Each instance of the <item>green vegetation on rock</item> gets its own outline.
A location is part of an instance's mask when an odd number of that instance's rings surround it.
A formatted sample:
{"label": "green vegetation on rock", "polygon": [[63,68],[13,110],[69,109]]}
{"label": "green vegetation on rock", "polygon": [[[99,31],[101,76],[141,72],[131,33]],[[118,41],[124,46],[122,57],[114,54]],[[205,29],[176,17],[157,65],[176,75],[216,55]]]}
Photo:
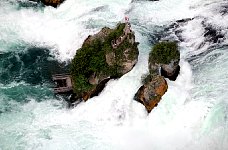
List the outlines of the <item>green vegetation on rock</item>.
{"label": "green vegetation on rock", "polygon": [[178,47],[176,42],[162,42],[155,44],[151,52],[150,51],[149,60],[150,63],[154,63],[167,64],[171,62],[171,60],[178,59],[179,59],[180,54],[178,50]]}
{"label": "green vegetation on rock", "polygon": [[102,45],[101,41],[97,40],[94,40],[91,45],[85,45],[77,51],[77,54],[72,61],[71,68],[71,73],[73,80],[74,88],[75,92],[79,92],[87,90],[92,88],[92,86],[93,85],[89,84],[88,79],[91,75],[92,73],[100,71],[106,72],[108,68],[105,59],[105,53],[102,49]]}
{"label": "green vegetation on rock", "polygon": [[[74,92],[79,94],[80,95],[84,92],[88,91],[93,90],[96,85],[93,85],[89,83],[89,79],[94,73],[99,79],[99,81],[105,78],[110,77],[120,77],[122,74],[118,71],[121,66],[120,65],[123,61],[124,50],[127,48],[133,48],[135,49],[131,51],[133,52],[129,52],[131,57],[133,58],[133,53],[138,55],[137,44],[133,44],[126,40],[122,43],[115,49],[114,50],[111,44],[112,40],[116,39],[122,35],[123,34],[123,30],[126,24],[124,23],[119,23],[115,29],[103,28],[99,33],[89,37],[83,44],[83,46],[79,49],[78,49],[76,54],[73,60],[72,61],[71,68],[71,72],[74,88]],[[106,54],[111,52],[114,53],[114,57],[115,61],[114,65],[111,66],[107,64],[106,55]],[[102,33],[102,32],[102,31],[106,33]]]}

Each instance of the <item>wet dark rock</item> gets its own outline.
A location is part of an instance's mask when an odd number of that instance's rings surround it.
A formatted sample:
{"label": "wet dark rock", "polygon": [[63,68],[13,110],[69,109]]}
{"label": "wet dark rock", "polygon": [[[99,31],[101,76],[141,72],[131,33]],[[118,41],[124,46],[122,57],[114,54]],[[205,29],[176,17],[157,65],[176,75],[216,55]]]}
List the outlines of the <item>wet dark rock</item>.
{"label": "wet dark rock", "polygon": [[211,26],[207,26],[206,28],[205,26],[205,32],[204,37],[205,37],[211,42],[215,43],[219,42],[219,40],[224,38],[224,35],[221,34],[219,30],[217,30]]}
{"label": "wet dark rock", "polygon": [[37,8],[42,7],[42,4],[37,0],[30,0],[28,1],[17,1],[19,8]]}
{"label": "wet dark rock", "polygon": [[172,34],[175,33],[175,37],[171,38],[177,40],[181,42],[185,41],[184,40],[184,39],[181,34],[182,33],[182,29],[179,27],[186,25],[188,22],[193,20],[195,18],[185,18],[183,19],[177,20],[171,24],[167,27],[166,27],[164,31],[167,35],[165,36],[167,37]]}
{"label": "wet dark rock", "polygon": [[100,6],[93,9],[91,12],[96,12],[105,10],[108,6],[106,5],[102,6]]}
{"label": "wet dark rock", "polygon": [[169,79],[170,80],[175,81],[177,77],[178,76],[180,71],[179,60],[177,59],[178,60],[173,60],[168,64],[161,64],[161,68],[160,72],[161,76],[162,76]]}
{"label": "wet dark rock", "polygon": [[204,20],[201,22],[203,27],[204,27],[205,31],[204,36],[206,39],[205,43],[206,42],[219,43],[224,40],[224,36],[221,32],[221,29],[213,26],[212,25],[207,23],[206,20]]}
{"label": "wet dark rock", "polygon": [[188,22],[194,19],[195,18],[187,18],[183,19],[177,20],[175,22],[168,26],[170,27],[166,28],[169,30],[171,29],[175,29]]}
{"label": "wet dark rock", "polygon": [[193,18],[184,18],[186,19],[182,19],[175,21],[178,23],[185,23],[189,21],[193,20]]}
{"label": "wet dark rock", "polygon": [[224,15],[228,14],[228,3],[222,6],[221,6],[220,10],[219,8],[221,14]]}

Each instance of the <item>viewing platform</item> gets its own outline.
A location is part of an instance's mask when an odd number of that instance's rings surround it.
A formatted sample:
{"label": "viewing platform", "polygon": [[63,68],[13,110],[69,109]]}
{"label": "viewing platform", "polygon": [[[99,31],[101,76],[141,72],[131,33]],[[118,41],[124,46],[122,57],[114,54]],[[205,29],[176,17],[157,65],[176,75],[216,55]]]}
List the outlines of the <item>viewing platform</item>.
{"label": "viewing platform", "polygon": [[71,76],[67,74],[56,74],[52,76],[52,80],[55,82],[56,86],[54,89],[54,93],[56,94],[60,94],[67,93],[73,91],[73,86]]}
{"label": "viewing platform", "polygon": [[131,26],[129,22],[126,22],[125,28],[123,30],[123,34],[118,38],[114,40],[112,40],[111,44],[113,48],[114,49],[116,49],[121,43],[122,45],[122,43],[126,38],[130,38],[128,36],[128,34],[132,33],[132,32],[131,28],[130,30]]}

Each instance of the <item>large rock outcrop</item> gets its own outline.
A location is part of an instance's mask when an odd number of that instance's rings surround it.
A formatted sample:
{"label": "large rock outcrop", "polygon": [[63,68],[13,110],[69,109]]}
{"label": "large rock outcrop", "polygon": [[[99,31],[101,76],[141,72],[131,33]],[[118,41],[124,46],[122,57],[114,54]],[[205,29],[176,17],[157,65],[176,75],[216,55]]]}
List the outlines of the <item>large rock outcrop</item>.
{"label": "large rock outcrop", "polygon": [[114,78],[118,78],[130,71],[134,66],[137,62],[139,53],[137,47],[138,43],[135,40],[134,32],[131,29],[129,23],[119,23],[115,29],[111,29],[106,27],[96,34],[92,36],[90,35],[84,42],[81,48],[77,52],[72,62],[71,69],[71,73],[73,82],[74,92],[73,101],[81,98],[85,101],[92,97],[98,95],[102,91],[106,84],[109,80]]}
{"label": "large rock outcrop", "polygon": [[177,44],[174,42],[162,42],[157,44],[156,44],[150,54],[149,59],[149,75],[144,78],[143,83],[143,84],[138,91],[135,96],[135,100],[136,100],[144,105],[148,112],[149,114],[153,108],[157,106],[165,92],[167,91],[168,87],[166,80],[163,78],[167,78],[174,81],[177,77],[179,73],[180,69],[179,62],[180,58],[180,54],[178,50]]}

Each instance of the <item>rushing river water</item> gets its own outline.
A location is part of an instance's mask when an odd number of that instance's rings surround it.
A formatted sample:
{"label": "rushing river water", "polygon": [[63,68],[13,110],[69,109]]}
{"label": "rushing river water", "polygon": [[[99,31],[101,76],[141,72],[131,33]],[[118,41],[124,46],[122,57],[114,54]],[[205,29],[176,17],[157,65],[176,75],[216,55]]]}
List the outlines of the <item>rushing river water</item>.
{"label": "rushing river water", "polygon": [[[57,8],[47,7],[25,0],[0,0],[0,150],[29,150],[33,149],[44,150],[142,150],[193,150],[197,149],[204,150],[228,150],[228,44],[228,0],[161,0],[157,1],[129,0],[67,0]],[[137,41],[139,42],[139,61],[132,71],[117,80],[110,81],[100,95],[80,104],[75,109],[67,109],[66,104],[61,97],[55,97],[52,90],[51,74],[64,72],[68,69],[67,65],[88,35],[96,33],[104,26],[113,27],[119,22],[123,20],[124,16],[129,16],[132,27],[135,32]],[[175,82],[168,81],[169,88],[159,104],[149,115],[141,104],[133,100],[134,95],[141,85],[141,77],[148,72],[148,55],[154,43],[159,40],[175,40],[179,41],[181,56],[180,64],[181,68],[180,74]]]}

